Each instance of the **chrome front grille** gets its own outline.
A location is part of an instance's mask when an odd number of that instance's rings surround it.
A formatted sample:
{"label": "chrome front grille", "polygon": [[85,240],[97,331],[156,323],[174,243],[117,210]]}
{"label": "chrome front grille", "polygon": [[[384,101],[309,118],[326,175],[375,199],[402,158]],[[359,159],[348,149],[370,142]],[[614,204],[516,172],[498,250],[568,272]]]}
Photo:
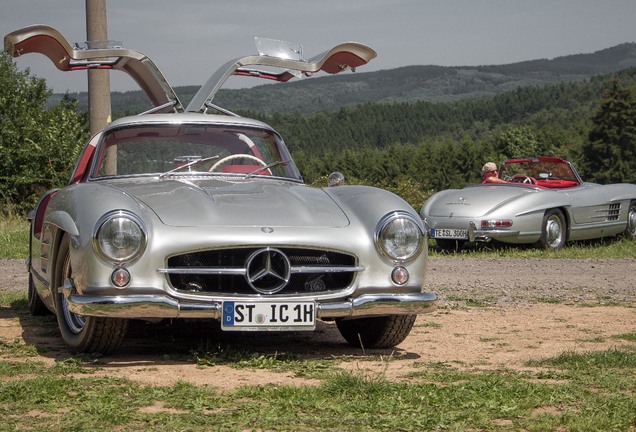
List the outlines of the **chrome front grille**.
{"label": "chrome front grille", "polygon": [[270,294],[287,295],[322,293],[343,290],[351,285],[356,273],[365,269],[357,265],[355,256],[343,253],[330,251],[298,248],[241,248],[199,251],[173,256],[167,259],[167,267],[158,271],[166,274],[171,286],[179,292],[228,295]]}

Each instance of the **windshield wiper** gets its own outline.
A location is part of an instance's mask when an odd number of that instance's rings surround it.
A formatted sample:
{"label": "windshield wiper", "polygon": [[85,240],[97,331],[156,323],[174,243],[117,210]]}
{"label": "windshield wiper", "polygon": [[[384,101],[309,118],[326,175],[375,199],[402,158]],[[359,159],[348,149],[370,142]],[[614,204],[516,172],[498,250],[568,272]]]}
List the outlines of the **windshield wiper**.
{"label": "windshield wiper", "polygon": [[285,166],[290,163],[290,160],[286,160],[282,161],[278,161],[274,162],[261,167],[247,174],[245,178],[250,178],[254,176],[256,174],[262,171],[272,168],[276,166],[283,165]]}
{"label": "windshield wiper", "polygon": [[169,175],[182,169],[187,168],[199,163],[205,162],[211,160],[218,159],[219,157],[220,156],[216,155],[214,156],[198,159],[193,160],[183,165],[181,165],[173,169],[159,175],[159,179],[161,179]]}

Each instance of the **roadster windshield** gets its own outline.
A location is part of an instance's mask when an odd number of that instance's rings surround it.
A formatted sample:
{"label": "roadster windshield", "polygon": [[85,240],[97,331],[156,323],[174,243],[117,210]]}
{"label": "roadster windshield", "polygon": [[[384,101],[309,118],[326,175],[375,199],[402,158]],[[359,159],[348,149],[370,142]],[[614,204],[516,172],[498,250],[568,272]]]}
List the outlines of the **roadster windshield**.
{"label": "roadster windshield", "polygon": [[509,178],[520,175],[527,176],[537,179],[554,180],[558,179],[577,182],[578,178],[569,165],[564,162],[542,161],[534,159],[512,161],[502,166],[500,176],[503,178]]}
{"label": "roadster windshield", "polygon": [[150,125],[129,126],[111,130],[105,133],[97,149],[96,161],[93,167],[93,178],[145,175],[175,176],[209,174],[238,175],[242,177],[253,176],[274,176],[302,180],[300,175],[280,137],[268,130],[229,126],[193,124],[154,124]]}

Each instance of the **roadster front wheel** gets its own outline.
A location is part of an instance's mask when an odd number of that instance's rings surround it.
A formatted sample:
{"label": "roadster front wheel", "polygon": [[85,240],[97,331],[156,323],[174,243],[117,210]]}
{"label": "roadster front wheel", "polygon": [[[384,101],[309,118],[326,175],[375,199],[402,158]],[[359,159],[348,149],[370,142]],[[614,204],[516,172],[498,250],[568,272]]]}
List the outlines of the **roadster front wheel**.
{"label": "roadster front wheel", "polygon": [[636,240],[636,200],[631,201],[628,211],[627,221],[627,225],[623,234],[628,238],[632,240]]}
{"label": "roadster front wheel", "polygon": [[338,329],[343,337],[350,345],[363,348],[390,348],[395,346],[404,341],[410,332],[416,320],[417,315],[391,315],[387,316],[352,319],[342,319],[336,321]]}
{"label": "roadster front wheel", "polygon": [[[127,319],[104,318],[79,315],[71,311],[66,297],[56,288],[55,297],[56,314],[62,338],[66,344],[76,352],[83,352],[107,354],[117,350],[120,346],[125,336],[128,324]],[[73,271],[70,256],[68,237],[64,237],[61,243],[56,264],[56,283],[55,287],[61,287],[67,279],[73,280]]]}
{"label": "roadster front wheel", "polygon": [[544,215],[541,230],[541,235],[539,241],[537,242],[537,246],[544,249],[554,250],[558,250],[563,248],[566,242],[566,225],[565,218],[561,210],[557,209],[549,209]]}

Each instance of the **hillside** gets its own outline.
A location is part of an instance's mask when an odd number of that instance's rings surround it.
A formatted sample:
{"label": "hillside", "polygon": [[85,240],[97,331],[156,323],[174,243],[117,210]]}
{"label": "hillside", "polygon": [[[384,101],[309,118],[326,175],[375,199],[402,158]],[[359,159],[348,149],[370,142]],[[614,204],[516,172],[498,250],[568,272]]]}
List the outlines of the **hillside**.
{"label": "hillside", "polygon": [[[455,67],[446,67],[430,65],[410,66],[381,71],[349,73],[340,75],[316,77],[282,84],[267,84],[239,90],[222,90],[215,99],[215,103],[233,110],[250,110],[265,114],[280,113],[297,113],[306,114],[318,111],[336,111],[340,108],[368,103],[427,102],[452,102],[466,99],[500,94],[525,86],[542,86],[563,82],[574,82],[636,66],[636,43],[625,43],[589,54],[579,54],[547,59],[539,59],[504,65],[490,65]],[[129,114],[135,114],[150,108],[145,97],[140,91],[113,92],[112,103],[114,117]],[[177,94],[186,102],[190,100],[198,86],[175,87]],[[68,94],[78,100],[80,109],[87,110],[87,92]],[[54,103],[62,98],[63,94],[53,94],[50,101]]]}

